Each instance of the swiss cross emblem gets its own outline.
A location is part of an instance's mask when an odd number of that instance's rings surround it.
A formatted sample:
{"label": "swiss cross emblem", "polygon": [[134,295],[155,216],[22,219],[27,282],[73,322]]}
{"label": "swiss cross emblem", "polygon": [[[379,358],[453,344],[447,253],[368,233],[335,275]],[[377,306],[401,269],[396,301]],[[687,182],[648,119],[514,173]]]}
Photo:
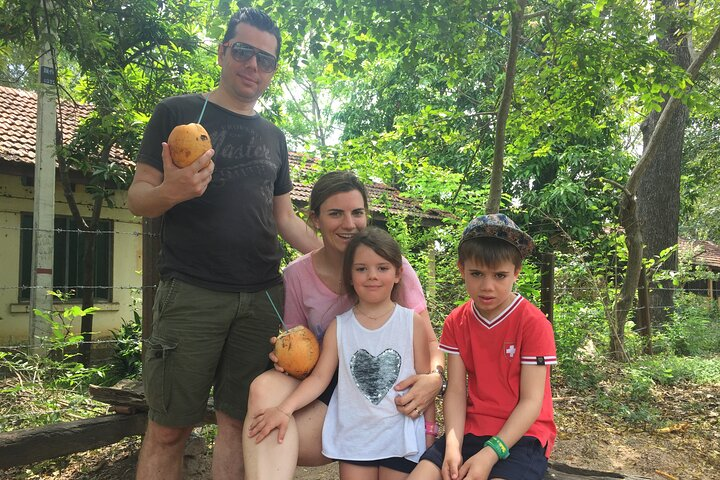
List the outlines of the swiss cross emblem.
{"label": "swiss cross emblem", "polygon": [[517,350],[513,342],[505,342],[504,345],[504,351],[505,357],[509,359],[513,359]]}

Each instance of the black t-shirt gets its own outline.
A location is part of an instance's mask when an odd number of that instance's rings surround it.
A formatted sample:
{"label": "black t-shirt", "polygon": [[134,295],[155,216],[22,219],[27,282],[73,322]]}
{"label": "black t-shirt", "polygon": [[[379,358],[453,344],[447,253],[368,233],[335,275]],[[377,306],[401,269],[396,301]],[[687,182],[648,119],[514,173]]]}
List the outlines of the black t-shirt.
{"label": "black t-shirt", "polygon": [[[261,117],[239,115],[212,103],[212,97],[205,108],[201,123],[208,132],[214,149],[215,168],[211,182],[203,195],[176,205],[162,216],[160,274],[162,278],[175,278],[209,289],[232,292],[256,292],[280,283],[279,265],[283,255],[273,214],[273,197],[289,193],[292,189],[285,136],[280,129]],[[161,142],[166,141],[175,125],[197,122],[206,100],[200,95],[184,95],[165,99],[158,104],[147,126],[137,160],[163,171]]]}

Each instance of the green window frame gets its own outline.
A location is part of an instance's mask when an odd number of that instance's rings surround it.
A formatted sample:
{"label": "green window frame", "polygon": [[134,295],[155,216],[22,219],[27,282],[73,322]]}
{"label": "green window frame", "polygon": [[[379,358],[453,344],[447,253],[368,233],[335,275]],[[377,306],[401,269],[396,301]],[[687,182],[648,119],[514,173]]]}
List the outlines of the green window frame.
{"label": "green window frame", "polygon": [[[82,278],[82,254],[84,241],[72,217],[62,216],[56,216],[54,224],[55,231],[54,238],[53,289],[65,293],[74,292],[70,302],[78,302],[82,300],[83,289],[78,287],[84,286]],[[112,266],[113,224],[112,220],[100,220],[97,230],[96,246],[95,251],[94,294],[95,300],[112,302]],[[32,258],[32,239],[33,217],[32,213],[22,213],[21,217],[20,262],[20,279],[19,302],[26,302],[30,301]]]}

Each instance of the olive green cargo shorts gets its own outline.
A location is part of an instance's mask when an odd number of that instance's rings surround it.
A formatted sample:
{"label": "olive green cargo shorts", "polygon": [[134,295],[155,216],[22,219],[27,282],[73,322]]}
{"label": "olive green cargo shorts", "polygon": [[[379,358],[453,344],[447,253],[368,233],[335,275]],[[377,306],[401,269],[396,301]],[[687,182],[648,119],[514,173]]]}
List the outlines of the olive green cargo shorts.
{"label": "olive green cargo shorts", "polygon": [[172,427],[186,427],[201,422],[205,414],[210,390],[213,386],[214,408],[238,420],[243,420],[246,413],[249,388],[251,381],[270,366],[268,355],[272,348],[269,338],[278,334],[280,324],[276,310],[281,316],[284,303],[284,289],[282,284],[254,293],[237,293],[219,292],[197,287],[175,279],[159,283],[153,310],[153,332],[144,343],[143,379],[150,419],[159,424]]}

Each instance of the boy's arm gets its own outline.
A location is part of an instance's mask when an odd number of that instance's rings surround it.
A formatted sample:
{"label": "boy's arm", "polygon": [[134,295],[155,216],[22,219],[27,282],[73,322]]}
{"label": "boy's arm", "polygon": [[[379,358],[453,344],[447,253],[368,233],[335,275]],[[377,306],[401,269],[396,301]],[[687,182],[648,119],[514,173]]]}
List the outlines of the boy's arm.
{"label": "boy's arm", "polygon": [[[520,396],[518,403],[496,436],[500,438],[509,449],[525,434],[539,416],[542,406],[545,390],[546,375],[548,366],[542,365],[521,365]],[[470,478],[486,478],[494,464],[500,459],[492,448],[486,446],[467,461],[460,471],[466,475],[471,472]]]}
{"label": "boy's arm", "polygon": [[[425,329],[426,320],[418,313],[414,313],[413,322],[413,343],[414,367],[417,374],[426,374],[430,372],[431,366],[431,361],[430,350]],[[434,441],[437,435],[436,410],[434,401],[425,408],[423,412],[426,434],[426,446],[429,447]]]}
{"label": "boy's arm", "polygon": [[294,391],[283,401],[277,406],[260,411],[254,416],[248,432],[248,437],[255,437],[256,444],[260,442],[274,429],[278,427],[278,443],[282,443],[292,414],[315,400],[329,385],[338,366],[338,349],[336,331],[336,320],[333,321],[328,328],[324,337],[321,353],[317,363],[310,375],[300,383]]}
{"label": "boy's arm", "polygon": [[446,451],[442,469],[442,475],[444,480],[457,478],[458,472],[462,464],[462,456],[461,452],[463,442],[467,403],[466,378],[466,369],[460,354],[448,354],[448,384],[443,403],[446,443]]}
{"label": "boy's arm", "polygon": [[520,398],[517,405],[497,435],[504,441],[509,448],[517,442],[529,429],[539,416],[542,407],[545,391],[545,384],[548,366],[542,365],[521,365],[521,373]]}

